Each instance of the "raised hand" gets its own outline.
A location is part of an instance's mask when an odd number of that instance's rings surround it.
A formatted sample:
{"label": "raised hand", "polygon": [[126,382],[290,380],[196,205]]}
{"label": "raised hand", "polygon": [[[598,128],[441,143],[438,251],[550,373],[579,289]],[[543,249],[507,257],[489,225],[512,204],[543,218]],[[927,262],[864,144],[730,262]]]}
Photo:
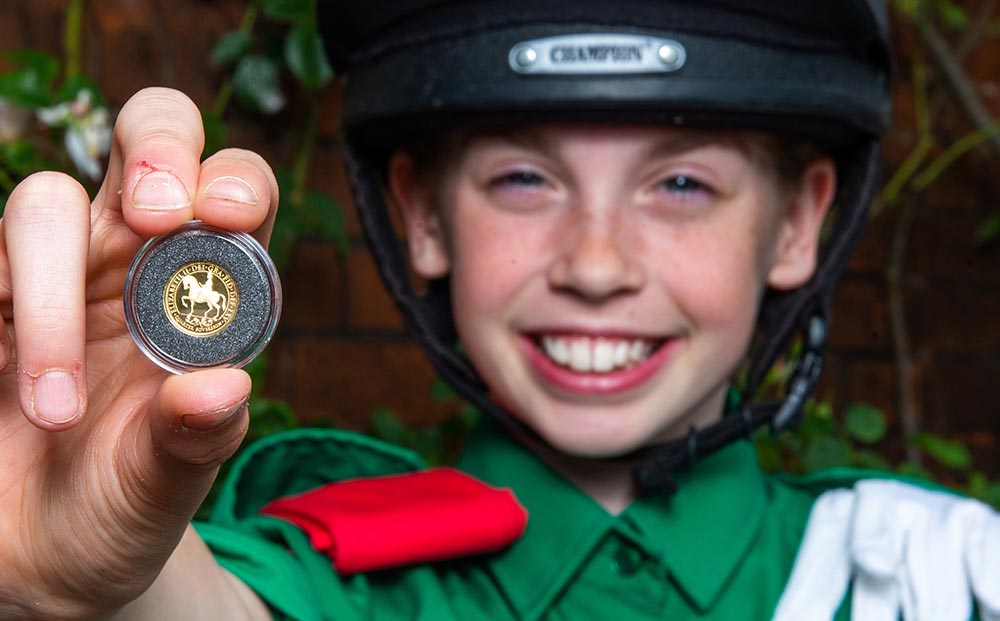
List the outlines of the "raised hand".
{"label": "raised hand", "polygon": [[164,89],[148,89],[131,98],[119,114],[107,178],[92,204],[81,185],[63,174],[39,173],[23,181],[10,196],[0,227],[0,302],[5,330],[0,330],[0,587],[0,619],[77,619],[106,617],[147,590],[178,546],[192,515],[213,482],[218,464],[234,452],[245,434],[250,379],[242,370],[224,369],[171,376],[146,359],[132,342],[124,321],[122,289],[128,265],[145,239],[194,218],[228,229],[248,231],[266,244],[278,202],[277,186],[268,165],[254,153],[226,149],[201,163],[204,134],[198,109],[183,94]]}
{"label": "raised hand", "polygon": [[814,505],[792,572],[773,621],[832,620],[850,586],[852,619],[868,621],[917,621],[930,618],[936,621],[968,621],[976,602],[980,620],[1000,621],[1000,568],[996,561],[1000,548],[1000,515],[982,502],[938,491],[931,491],[896,481],[874,479],[858,481],[852,489],[837,489],[822,494]]}

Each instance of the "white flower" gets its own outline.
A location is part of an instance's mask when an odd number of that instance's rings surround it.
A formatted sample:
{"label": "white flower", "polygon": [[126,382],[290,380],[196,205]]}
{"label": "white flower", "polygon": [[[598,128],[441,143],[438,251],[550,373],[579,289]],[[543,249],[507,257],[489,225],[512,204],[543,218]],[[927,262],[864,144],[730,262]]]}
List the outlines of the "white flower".
{"label": "white flower", "polygon": [[109,114],[106,108],[93,106],[91,91],[81,90],[73,101],[38,110],[37,115],[40,121],[50,127],[66,127],[64,142],[67,152],[79,170],[95,181],[100,179],[103,171],[100,160],[110,152],[112,133]]}
{"label": "white flower", "polygon": [[284,95],[278,90],[267,90],[259,94],[258,103],[260,110],[265,114],[272,114],[276,113],[282,109],[286,103]]}

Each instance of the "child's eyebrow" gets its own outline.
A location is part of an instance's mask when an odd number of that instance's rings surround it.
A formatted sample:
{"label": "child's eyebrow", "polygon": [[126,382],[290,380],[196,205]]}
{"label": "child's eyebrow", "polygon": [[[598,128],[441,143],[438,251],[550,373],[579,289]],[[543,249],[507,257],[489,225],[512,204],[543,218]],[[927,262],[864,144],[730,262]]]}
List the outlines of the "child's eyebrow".
{"label": "child's eyebrow", "polygon": [[650,149],[649,157],[671,157],[710,146],[717,146],[732,149],[738,149],[741,141],[731,136],[725,136],[712,132],[694,132],[688,130],[673,136],[665,137]]}
{"label": "child's eyebrow", "polygon": [[[716,146],[739,149],[742,142],[739,137],[721,134],[713,131],[700,131],[688,129],[667,133],[649,149],[648,157],[653,158],[675,156],[709,146]],[[554,154],[556,150],[554,141],[546,139],[546,133],[522,128],[511,128],[506,130],[491,132],[487,134],[490,138],[513,146],[541,152],[547,154]]]}
{"label": "child's eyebrow", "polygon": [[491,138],[506,143],[511,146],[523,148],[530,150],[537,150],[548,154],[552,152],[552,148],[548,141],[544,139],[540,132],[523,129],[522,128],[491,132],[485,135]]}

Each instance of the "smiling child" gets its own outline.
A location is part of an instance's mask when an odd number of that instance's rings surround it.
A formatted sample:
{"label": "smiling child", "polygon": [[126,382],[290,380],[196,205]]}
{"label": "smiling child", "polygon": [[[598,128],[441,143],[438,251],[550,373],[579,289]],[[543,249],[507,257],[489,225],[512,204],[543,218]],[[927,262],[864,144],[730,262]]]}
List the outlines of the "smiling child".
{"label": "smiling child", "polygon": [[[0,619],[555,621],[597,619],[857,621],[1000,619],[1000,516],[980,503],[859,471],[837,470],[799,479],[762,472],[749,437],[759,429],[783,430],[797,420],[821,369],[831,291],[864,223],[877,177],[880,133],[887,127],[890,64],[884,8],[878,0],[741,1],[633,0],[387,0],[376,3],[319,2],[320,22],[331,58],[344,79],[343,146],[358,209],[374,259],[411,332],[445,379],[484,413],[455,468],[429,469],[414,454],[343,430],[305,429],[268,437],[237,457],[207,523],[189,525],[223,461],[237,451],[248,425],[249,376],[237,369],[213,369],[170,377],[139,353],[125,329],[121,296],[124,273],[143,240],[193,219],[268,239],[278,201],[274,176],[259,155],[231,148],[200,161],[204,135],[198,108],[179,92],[151,88],[135,96],[120,113],[108,175],[93,204],[73,179],[50,173],[30,177],[11,194],[0,230],[0,304],[8,330],[0,330],[0,457]],[[768,369],[798,341],[802,346],[784,394],[772,402],[755,400]],[[393,223],[392,208],[401,211],[406,243]]]}

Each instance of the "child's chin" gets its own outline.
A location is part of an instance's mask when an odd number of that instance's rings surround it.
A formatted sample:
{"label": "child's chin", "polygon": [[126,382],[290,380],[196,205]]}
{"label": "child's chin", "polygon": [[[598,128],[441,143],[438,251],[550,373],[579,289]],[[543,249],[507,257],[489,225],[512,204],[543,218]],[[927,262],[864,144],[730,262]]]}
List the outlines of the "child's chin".
{"label": "child's chin", "polygon": [[645,444],[642,438],[613,437],[606,434],[576,434],[559,433],[556,437],[548,438],[550,445],[565,455],[585,459],[601,459],[619,457],[627,454],[639,448]]}

